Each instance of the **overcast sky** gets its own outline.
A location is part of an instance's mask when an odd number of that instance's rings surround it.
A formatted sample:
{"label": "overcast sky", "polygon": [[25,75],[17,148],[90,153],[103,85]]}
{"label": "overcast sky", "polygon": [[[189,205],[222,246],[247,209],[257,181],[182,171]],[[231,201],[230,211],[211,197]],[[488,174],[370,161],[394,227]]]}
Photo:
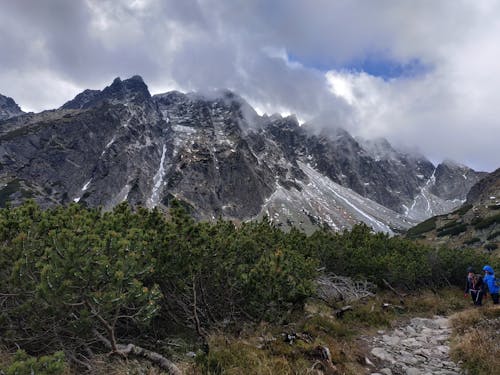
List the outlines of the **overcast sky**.
{"label": "overcast sky", "polygon": [[479,0],[407,0],[138,0],[0,0],[0,93],[14,98],[24,111],[37,111],[58,107],[86,88],[104,88],[117,76],[124,78],[141,74],[153,94],[174,89],[185,91],[229,88],[241,95],[260,112],[294,113],[304,122],[320,117],[322,126],[342,126],[355,135],[367,137],[385,137],[395,144],[415,148],[435,162],[447,157],[477,169],[492,171],[500,166],[500,1]]}

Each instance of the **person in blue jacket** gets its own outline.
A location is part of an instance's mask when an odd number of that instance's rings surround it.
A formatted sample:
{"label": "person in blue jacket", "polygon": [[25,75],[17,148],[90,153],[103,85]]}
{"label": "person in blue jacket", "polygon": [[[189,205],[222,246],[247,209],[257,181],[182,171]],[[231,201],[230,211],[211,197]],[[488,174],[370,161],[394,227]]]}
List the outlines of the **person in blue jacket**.
{"label": "person in blue jacket", "polygon": [[488,265],[483,266],[483,271],[485,271],[485,275],[483,279],[484,283],[485,283],[492,298],[494,304],[499,304],[499,287],[497,284],[500,280],[498,281],[496,280],[494,271],[492,267]]}
{"label": "person in blue jacket", "polygon": [[470,294],[473,302],[475,306],[481,306],[483,297],[485,292],[485,285],[483,279],[480,275],[475,274],[473,267],[467,267],[467,274],[465,292],[465,296],[466,298],[470,292]]}

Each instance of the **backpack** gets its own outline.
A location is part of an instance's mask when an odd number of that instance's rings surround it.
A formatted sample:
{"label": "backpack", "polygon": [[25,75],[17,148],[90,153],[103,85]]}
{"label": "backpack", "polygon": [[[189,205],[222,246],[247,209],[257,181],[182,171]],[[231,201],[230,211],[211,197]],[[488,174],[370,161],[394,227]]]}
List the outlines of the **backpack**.
{"label": "backpack", "polygon": [[482,287],[484,283],[483,280],[482,276],[479,274],[473,274],[470,279],[472,289],[475,289],[479,286],[476,284],[480,283],[479,287]]}

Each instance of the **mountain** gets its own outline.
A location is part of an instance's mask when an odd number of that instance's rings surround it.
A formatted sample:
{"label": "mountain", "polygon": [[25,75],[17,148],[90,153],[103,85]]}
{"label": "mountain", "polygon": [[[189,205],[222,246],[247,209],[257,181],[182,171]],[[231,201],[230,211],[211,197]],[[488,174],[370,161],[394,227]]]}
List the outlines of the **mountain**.
{"label": "mountain", "polygon": [[0,206],[9,200],[16,204],[31,196],[44,206],[74,202],[109,209],[123,201],[136,205],[165,208],[173,198],[181,199],[197,219],[211,220],[221,217],[242,221],[267,215],[279,225],[287,226],[294,225],[308,231],[321,224],[341,231],[361,221],[380,231],[390,232],[404,230],[423,219],[452,210],[463,202],[469,189],[483,175],[466,167],[449,162],[435,166],[423,156],[396,150],[385,139],[371,140],[354,139],[347,131],[339,128],[318,132],[313,123],[300,125],[294,116],[259,116],[246,101],[231,91],[224,90],[205,95],[175,91],[152,96],[141,77],[135,76],[125,80],[117,78],[104,90],[85,90],[58,109],[6,119],[0,123]]}
{"label": "mountain", "polygon": [[410,237],[417,238],[424,242],[455,247],[473,247],[494,250],[500,246],[500,169],[487,175],[473,186],[468,193],[466,203],[457,210],[450,213],[433,217],[421,223],[407,232]]}
{"label": "mountain", "polygon": [[20,115],[24,113],[13,99],[9,97],[0,94],[0,121],[3,120],[7,119]]}

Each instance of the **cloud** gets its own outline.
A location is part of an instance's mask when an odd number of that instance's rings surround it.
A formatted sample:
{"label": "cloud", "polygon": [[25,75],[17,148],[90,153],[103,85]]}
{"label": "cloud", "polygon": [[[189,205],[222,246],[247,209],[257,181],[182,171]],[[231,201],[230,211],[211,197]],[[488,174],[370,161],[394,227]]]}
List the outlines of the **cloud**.
{"label": "cloud", "polygon": [[434,160],[449,157],[478,168],[492,170],[500,165],[500,159],[495,142],[500,136],[496,110],[500,87],[500,46],[497,41],[500,30],[500,3],[493,0],[477,2],[465,0],[435,2],[430,0],[416,2],[321,0],[232,0],[83,0],[70,2],[63,0],[19,0],[2,2],[0,17],[0,92],[13,98],[26,110],[40,110],[56,107],[86,88],[102,88],[117,76],[142,75],[153,93],[173,88],[185,91],[231,88],[263,112],[296,113],[303,121],[321,117],[322,126],[342,126],[354,133],[366,136],[384,136],[397,144],[415,146]]}

